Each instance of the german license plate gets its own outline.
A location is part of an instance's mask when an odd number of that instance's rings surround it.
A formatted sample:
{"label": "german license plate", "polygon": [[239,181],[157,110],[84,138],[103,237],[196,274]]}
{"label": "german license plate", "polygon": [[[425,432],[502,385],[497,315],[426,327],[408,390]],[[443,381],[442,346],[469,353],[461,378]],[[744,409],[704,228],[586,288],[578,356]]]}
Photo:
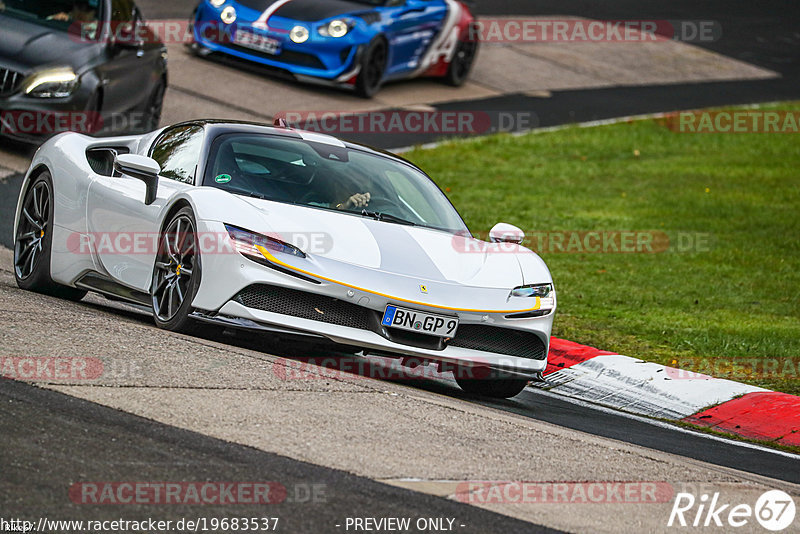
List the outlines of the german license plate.
{"label": "german license plate", "polygon": [[234,39],[235,44],[269,54],[276,55],[280,52],[280,42],[274,39],[245,30],[239,29],[236,32]]}
{"label": "german license plate", "polygon": [[445,337],[454,337],[458,326],[458,319],[450,316],[445,316],[434,314],[403,308],[392,305],[387,305],[382,321],[383,326],[395,328],[434,336]]}

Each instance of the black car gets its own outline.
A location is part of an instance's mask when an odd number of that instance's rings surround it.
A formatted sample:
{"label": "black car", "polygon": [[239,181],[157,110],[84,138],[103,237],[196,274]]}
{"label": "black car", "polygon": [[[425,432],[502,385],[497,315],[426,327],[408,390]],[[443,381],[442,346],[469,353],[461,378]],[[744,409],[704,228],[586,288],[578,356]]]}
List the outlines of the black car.
{"label": "black car", "polygon": [[110,132],[120,133],[148,131],[157,127],[167,84],[167,48],[147,27],[133,0],[0,0],[0,135],[38,143],[58,132],[68,130],[87,133]]}

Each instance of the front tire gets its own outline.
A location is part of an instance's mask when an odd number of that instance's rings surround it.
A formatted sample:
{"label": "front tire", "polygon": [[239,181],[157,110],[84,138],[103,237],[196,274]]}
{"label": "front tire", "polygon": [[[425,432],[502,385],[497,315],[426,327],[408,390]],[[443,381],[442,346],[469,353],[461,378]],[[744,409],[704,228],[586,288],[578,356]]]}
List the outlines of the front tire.
{"label": "front tire", "polygon": [[462,86],[468,78],[474,63],[478,50],[478,41],[474,40],[468,40],[464,41],[459,41],[454,55],[444,79],[446,84],[456,87]]}
{"label": "front tire", "polygon": [[163,102],[166,90],[165,82],[161,80],[154,89],[149,98],[145,108],[144,127],[144,133],[147,133],[156,130],[159,126],[161,119],[163,107]]}
{"label": "front tire", "polygon": [[60,285],[54,282],[50,276],[51,254],[53,231],[54,209],[52,179],[49,172],[44,171],[34,178],[23,199],[22,208],[14,242],[14,273],[17,284],[21,289],[28,290],[77,301],[86,296],[86,291]]}
{"label": "front tire", "polygon": [[198,291],[201,279],[201,261],[196,230],[197,226],[192,208],[184,207],[172,216],[161,235],[152,277],[151,296],[154,321],[159,328],[187,334],[195,333],[200,325],[190,317],[192,310],[191,303]]}
{"label": "front tire", "polygon": [[361,63],[361,69],[356,80],[355,90],[358,95],[364,98],[371,98],[377,93],[381,86],[388,58],[388,50],[386,42],[381,39],[375,39],[369,45],[363,56]]}

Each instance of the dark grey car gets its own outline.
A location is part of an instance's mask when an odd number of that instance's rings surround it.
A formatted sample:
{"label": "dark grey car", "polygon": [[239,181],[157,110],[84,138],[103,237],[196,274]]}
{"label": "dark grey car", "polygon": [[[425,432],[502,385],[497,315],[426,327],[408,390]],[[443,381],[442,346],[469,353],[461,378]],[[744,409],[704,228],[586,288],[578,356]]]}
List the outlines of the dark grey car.
{"label": "dark grey car", "polygon": [[167,66],[166,47],[147,27],[138,8],[132,0],[0,0],[0,131],[0,135],[38,143],[60,131],[132,133],[155,129],[158,124],[167,83]]}

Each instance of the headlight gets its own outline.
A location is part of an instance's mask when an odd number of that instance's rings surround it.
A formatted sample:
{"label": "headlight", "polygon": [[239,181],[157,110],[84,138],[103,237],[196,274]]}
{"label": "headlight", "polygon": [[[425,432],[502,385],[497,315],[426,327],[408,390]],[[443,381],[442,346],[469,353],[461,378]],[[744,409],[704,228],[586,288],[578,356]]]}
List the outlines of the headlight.
{"label": "headlight", "polygon": [[301,258],[307,257],[301,250],[294,246],[277,239],[259,234],[231,225],[225,224],[226,229],[236,250],[243,255],[249,258],[263,263],[266,260],[256,247],[258,245],[268,250],[291,255]]}
{"label": "headlight", "polygon": [[555,305],[555,291],[552,284],[536,284],[534,285],[527,285],[518,287],[513,289],[509,296],[514,297],[530,298],[537,297],[540,299],[540,303],[539,310],[548,311],[553,309]]}
{"label": "headlight", "polygon": [[350,26],[348,22],[344,20],[337,19],[332,21],[326,25],[319,28],[319,33],[324,36],[329,37],[339,38],[344,36],[348,33]]}
{"label": "headlight", "polygon": [[45,98],[60,98],[69,96],[73,93],[78,84],[78,77],[71,68],[67,67],[44,70],[32,75],[26,83],[24,89],[25,94],[32,97]]}
{"label": "headlight", "polygon": [[232,6],[226,6],[220,14],[220,18],[224,23],[229,25],[235,22],[237,18],[237,14],[235,8]]}
{"label": "headlight", "polygon": [[215,7],[216,8],[218,8],[225,4],[225,2],[228,0],[210,0],[211,5]]}
{"label": "headlight", "polygon": [[539,297],[544,298],[550,296],[552,289],[552,284],[540,284],[538,285],[527,285],[518,287],[512,290],[511,296],[518,297]]}
{"label": "headlight", "polygon": [[308,40],[309,36],[309,32],[307,28],[299,25],[292,28],[289,35],[291,40],[296,43],[300,44]]}

